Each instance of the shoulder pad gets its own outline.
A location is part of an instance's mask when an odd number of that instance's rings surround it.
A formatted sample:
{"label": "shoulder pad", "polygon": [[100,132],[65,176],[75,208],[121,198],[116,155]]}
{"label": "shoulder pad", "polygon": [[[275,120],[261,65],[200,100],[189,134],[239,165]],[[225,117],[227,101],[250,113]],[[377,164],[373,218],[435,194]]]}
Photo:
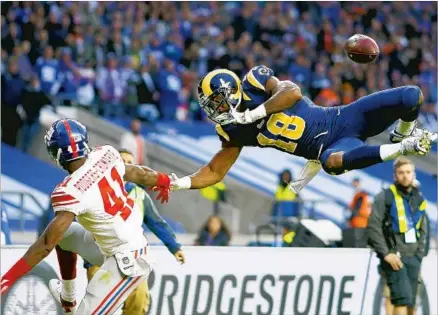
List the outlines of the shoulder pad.
{"label": "shoulder pad", "polygon": [[264,91],[265,91],[266,82],[267,82],[270,77],[274,75],[274,73],[272,69],[268,68],[263,65],[262,65],[254,67],[250,70],[244,78],[244,80],[248,82],[251,86],[259,90]]}
{"label": "shoulder pad", "polygon": [[94,150],[99,151],[104,151],[103,155],[110,155],[110,160],[119,162],[123,162],[123,161],[119,152],[115,148],[110,145],[106,145],[98,147]]}

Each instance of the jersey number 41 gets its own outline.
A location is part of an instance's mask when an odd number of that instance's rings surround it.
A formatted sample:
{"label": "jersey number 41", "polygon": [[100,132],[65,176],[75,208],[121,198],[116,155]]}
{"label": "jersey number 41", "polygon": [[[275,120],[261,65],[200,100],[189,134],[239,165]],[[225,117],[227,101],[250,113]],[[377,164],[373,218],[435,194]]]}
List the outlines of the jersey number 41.
{"label": "jersey number 41", "polygon": [[130,215],[135,202],[129,197],[124,187],[122,179],[117,171],[115,167],[111,171],[111,179],[118,183],[123,194],[123,196],[118,196],[105,177],[100,180],[98,184],[101,194],[104,205],[105,212],[113,216],[115,216],[119,211],[122,218],[125,222]]}

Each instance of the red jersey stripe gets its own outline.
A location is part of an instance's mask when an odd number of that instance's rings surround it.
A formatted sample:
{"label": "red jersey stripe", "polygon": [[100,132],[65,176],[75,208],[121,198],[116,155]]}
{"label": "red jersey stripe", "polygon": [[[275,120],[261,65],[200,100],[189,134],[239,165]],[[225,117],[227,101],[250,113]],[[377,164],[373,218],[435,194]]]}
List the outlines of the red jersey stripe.
{"label": "red jersey stripe", "polygon": [[78,157],[78,150],[77,145],[73,138],[71,128],[67,121],[68,120],[63,120],[63,123],[65,127],[66,128],[70,143],[72,150],[73,156],[74,158]]}

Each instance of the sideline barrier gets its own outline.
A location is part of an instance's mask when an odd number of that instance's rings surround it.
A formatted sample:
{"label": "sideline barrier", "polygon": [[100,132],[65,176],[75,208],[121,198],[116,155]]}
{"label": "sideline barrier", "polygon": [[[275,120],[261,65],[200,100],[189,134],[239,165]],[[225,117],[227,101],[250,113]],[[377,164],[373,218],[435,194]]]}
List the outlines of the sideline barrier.
{"label": "sideline barrier", "polygon": [[[225,314],[263,314],[278,315],[307,314],[311,315],[324,314],[376,315],[380,313],[381,294],[375,291],[380,288],[379,283],[380,277],[377,271],[378,260],[372,252],[367,249],[268,248],[246,247],[184,247],[188,262],[184,266],[179,266],[165,247],[151,247],[151,259],[155,262],[154,266],[155,270],[149,280],[152,298],[150,314],[170,315]],[[55,252],[52,252],[32,275],[17,283],[2,302],[2,315],[15,314],[10,310],[23,309],[23,314],[40,313],[46,315],[59,314],[45,285],[59,270]],[[429,298],[422,301],[417,314],[438,314],[437,295],[438,297],[438,266],[436,250],[431,250],[428,256],[423,260],[422,271],[426,294]],[[26,252],[27,246],[9,246],[1,248],[1,273],[5,272]],[[86,283],[85,271],[82,267],[82,260],[78,259],[78,288],[80,296],[83,296]]]}

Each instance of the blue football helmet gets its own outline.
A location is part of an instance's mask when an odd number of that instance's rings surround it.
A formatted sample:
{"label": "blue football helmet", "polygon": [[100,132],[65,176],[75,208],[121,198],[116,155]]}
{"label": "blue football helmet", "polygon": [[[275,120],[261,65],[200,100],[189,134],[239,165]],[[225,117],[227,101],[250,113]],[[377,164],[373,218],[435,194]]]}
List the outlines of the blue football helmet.
{"label": "blue football helmet", "polygon": [[54,161],[57,164],[63,167],[69,162],[86,157],[90,151],[88,144],[89,137],[85,126],[76,120],[72,119],[62,119],[54,122],[51,127],[46,133],[44,138],[47,150],[50,156]]}
{"label": "blue football helmet", "polygon": [[219,124],[224,125],[231,123],[235,121],[231,113],[232,110],[237,108],[240,104],[242,99],[241,84],[240,80],[236,74],[231,71],[224,69],[218,69],[210,72],[201,79],[198,86],[198,95],[201,108],[205,111],[208,117],[213,121]]}

